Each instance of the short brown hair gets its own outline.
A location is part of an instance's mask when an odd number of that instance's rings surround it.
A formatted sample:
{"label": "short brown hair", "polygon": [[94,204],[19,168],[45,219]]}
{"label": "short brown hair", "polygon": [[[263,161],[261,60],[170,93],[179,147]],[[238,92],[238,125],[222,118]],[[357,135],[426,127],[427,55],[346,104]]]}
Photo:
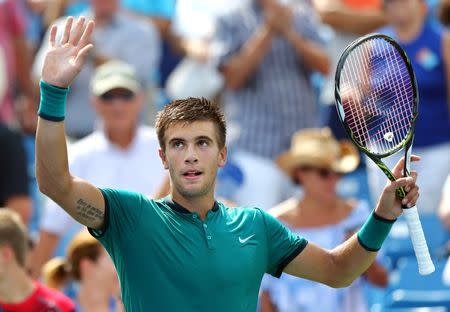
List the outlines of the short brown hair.
{"label": "short brown hair", "polygon": [[178,123],[191,123],[195,121],[211,121],[214,123],[217,130],[218,138],[217,136],[219,148],[223,148],[225,146],[226,138],[226,125],[225,118],[220,108],[217,104],[210,101],[204,98],[195,98],[191,97],[186,99],[174,100],[163,108],[157,115],[155,125],[160,146],[164,151],[165,147],[165,134],[167,129],[172,125]]}
{"label": "short brown hair", "polygon": [[13,251],[17,262],[21,267],[25,267],[25,262],[26,256],[28,249],[28,233],[27,228],[21,219],[19,214],[12,210],[7,208],[0,208],[0,246],[9,246]]}

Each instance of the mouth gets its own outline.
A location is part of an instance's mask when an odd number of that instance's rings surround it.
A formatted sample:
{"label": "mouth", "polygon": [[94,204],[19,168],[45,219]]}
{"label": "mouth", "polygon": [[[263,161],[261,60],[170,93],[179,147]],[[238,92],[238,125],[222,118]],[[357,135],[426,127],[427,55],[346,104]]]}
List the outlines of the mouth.
{"label": "mouth", "polygon": [[190,170],[186,171],[182,174],[185,178],[190,179],[195,179],[202,175],[203,173],[202,171],[196,170]]}

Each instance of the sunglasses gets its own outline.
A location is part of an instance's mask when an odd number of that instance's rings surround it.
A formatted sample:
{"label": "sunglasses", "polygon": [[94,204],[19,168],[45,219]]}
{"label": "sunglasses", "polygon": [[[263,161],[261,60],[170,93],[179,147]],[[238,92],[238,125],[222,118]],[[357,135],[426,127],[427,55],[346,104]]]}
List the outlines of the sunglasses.
{"label": "sunglasses", "polygon": [[111,102],[114,100],[116,100],[129,101],[135,97],[135,93],[129,90],[124,90],[118,91],[112,90],[100,95],[101,100],[105,102]]}
{"label": "sunglasses", "polygon": [[320,178],[325,179],[336,176],[341,176],[341,174],[332,170],[324,168],[312,167],[302,167],[301,170],[306,171],[314,171],[318,174]]}

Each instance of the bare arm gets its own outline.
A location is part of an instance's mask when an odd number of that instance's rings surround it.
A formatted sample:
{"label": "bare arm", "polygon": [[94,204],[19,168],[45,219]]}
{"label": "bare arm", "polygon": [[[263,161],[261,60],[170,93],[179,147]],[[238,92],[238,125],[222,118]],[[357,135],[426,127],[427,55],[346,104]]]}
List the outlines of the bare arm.
{"label": "bare arm", "polygon": [[32,277],[38,279],[41,275],[41,271],[43,266],[47,261],[51,259],[58,244],[60,240],[59,235],[55,234],[45,231],[40,231],[39,240],[30,255],[30,262],[28,266]]}
{"label": "bare arm", "polygon": [[[89,183],[71,175],[68,169],[67,151],[64,126],[63,122],[50,121],[39,117],[36,138],[36,174],[40,190],[59,205],[77,221],[89,227],[97,229],[102,227],[104,219],[104,202],[102,194],[96,187]],[[66,24],[61,44],[55,42],[57,29],[54,25],[51,30],[50,41],[51,48],[46,55],[42,72],[42,80],[51,85],[62,88],[67,88],[82,68],[88,53],[92,46],[90,39],[94,25],[92,21],[86,24],[83,17],[77,20],[76,26],[72,29],[73,18],[68,18]]]}
{"label": "bare arm", "polygon": [[449,114],[450,112],[450,32],[446,31],[444,38],[444,42],[443,51],[446,73],[447,91],[448,93],[447,102],[449,109]]}
{"label": "bare arm", "polygon": [[317,44],[299,35],[295,30],[291,28],[285,35],[285,37],[292,45],[295,49],[298,55],[304,60],[304,64],[310,67],[309,69],[318,71],[324,75],[328,75],[330,68],[330,60],[326,52]]}
{"label": "bare arm", "polygon": [[356,34],[363,35],[373,31],[378,28],[386,24],[386,19],[382,11],[377,11],[370,9],[355,10],[346,6],[339,0],[314,0],[313,2],[316,9],[321,18],[323,23],[327,24],[337,30]]}
{"label": "bare arm", "polygon": [[[350,285],[355,279],[366,271],[375,259],[377,253],[369,251],[362,247],[358,240],[356,233],[342,244],[330,251],[321,248],[313,244],[309,243],[301,253],[288,264],[284,271],[289,274],[300,277],[323,283],[332,287],[345,287]],[[375,209],[375,213],[382,218],[393,220],[399,217],[402,212],[400,201],[396,197],[395,189],[401,186],[411,189],[405,198],[404,204],[414,205],[419,195],[418,188],[415,184],[417,176],[415,172],[411,172],[411,177],[403,178],[398,178],[398,180],[387,184],[383,192]],[[396,177],[402,177],[403,159],[398,162],[393,171]],[[419,160],[418,156],[413,156],[411,160]]]}
{"label": "bare arm", "polygon": [[258,28],[249,40],[240,50],[237,54],[230,59],[227,63],[222,66],[221,70],[224,76],[226,86],[233,90],[237,90],[243,87],[254,73],[260,64],[269,49],[273,34],[269,27],[265,24],[264,24]]}
{"label": "bare arm", "polygon": [[270,297],[270,293],[268,291],[264,290],[263,290],[260,295],[260,311],[263,312],[276,312],[276,308],[272,302]]}

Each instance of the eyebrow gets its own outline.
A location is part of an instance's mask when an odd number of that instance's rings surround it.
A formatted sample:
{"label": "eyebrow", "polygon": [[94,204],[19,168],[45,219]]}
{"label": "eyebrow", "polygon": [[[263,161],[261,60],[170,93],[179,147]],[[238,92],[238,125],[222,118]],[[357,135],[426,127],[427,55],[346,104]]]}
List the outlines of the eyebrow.
{"label": "eyebrow", "polygon": [[[199,136],[194,138],[195,141],[203,140],[207,140],[208,141],[213,142],[212,138],[211,138],[207,136]],[[187,139],[176,137],[171,139],[170,139],[168,143],[179,142],[185,142],[186,140]]]}

